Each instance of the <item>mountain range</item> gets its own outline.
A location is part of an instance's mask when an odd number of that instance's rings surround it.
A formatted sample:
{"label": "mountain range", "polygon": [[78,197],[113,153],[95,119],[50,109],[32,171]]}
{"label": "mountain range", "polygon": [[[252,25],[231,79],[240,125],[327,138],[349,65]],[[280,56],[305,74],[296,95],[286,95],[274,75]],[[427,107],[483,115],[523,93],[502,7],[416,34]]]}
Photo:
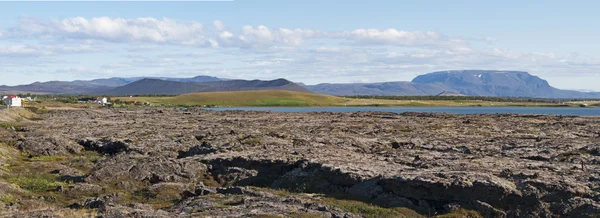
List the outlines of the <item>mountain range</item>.
{"label": "mountain range", "polygon": [[101,92],[98,94],[117,95],[146,95],[151,94],[174,95],[199,92],[218,92],[237,91],[260,90],[285,90],[301,92],[310,92],[309,90],[299,85],[284,79],[278,79],[269,81],[253,80],[234,80],[220,81],[198,82],[188,82],[174,81],[155,79],[141,79],[123,86]]}
{"label": "mountain range", "polygon": [[82,94],[103,93],[118,87],[124,86],[143,79],[155,79],[167,81],[182,82],[206,82],[225,81],[225,79],[209,76],[197,76],[190,78],[181,78],[159,77],[131,77],[127,78],[119,77],[89,80],[77,80],[69,82],[63,81],[36,82],[31,84],[14,86],[0,86],[0,93],[25,93],[56,94]]}
{"label": "mountain range", "polygon": [[306,85],[289,81],[285,79],[279,79],[267,81],[259,80],[236,80],[226,79],[209,76],[198,76],[190,78],[150,77],[138,77],[124,78],[120,77],[90,80],[38,82],[26,85],[12,86],[0,86],[0,93],[26,93],[69,94],[139,95],[148,94],[163,94],[174,95],[197,92],[238,91],[253,90],[286,90],[304,92],[313,92],[331,95],[345,96],[360,95],[377,95],[382,96],[389,95],[448,95],[485,96],[517,97],[554,98],[600,98],[600,92],[586,92],[557,89],[549,85],[547,81],[526,72],[518,71],[486,70],[450,70],[430,73],[418,76],[409,82],[405,81],[372,83],[348,83],[344,84],[326,83],[314,85]]}

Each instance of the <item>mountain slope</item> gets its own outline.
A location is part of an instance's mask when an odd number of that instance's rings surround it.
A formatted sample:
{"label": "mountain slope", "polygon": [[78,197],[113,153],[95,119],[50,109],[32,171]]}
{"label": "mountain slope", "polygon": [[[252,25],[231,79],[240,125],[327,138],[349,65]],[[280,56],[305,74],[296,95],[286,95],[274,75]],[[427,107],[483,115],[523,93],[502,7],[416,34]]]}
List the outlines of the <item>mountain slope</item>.
{"label": "mountain slope", "polygon": [[421,84],[406,82],[385,82],[381,83],[364,83],[342,84],[333,84],[325,83],[327,84],[310,85],[306,87],[313,92],[340,96],[363,95],[435,95],[446,90],[445,88],[437,85]]}
{"label": "mountain slope", "polygon": [[175,95],[199,92],[219,92],[236,91],[259,90],[284,90],[302,92],[310,92],[310,91],[296,84],[284,79],[280,79],[269,81],[254,80],[250,81],[244,80],[214,81],[216,82],[187,82],[169,81],[157,79],[142,79],[129,84],[106,91],[97,94],[122,95],[141,95],[156,94]]}

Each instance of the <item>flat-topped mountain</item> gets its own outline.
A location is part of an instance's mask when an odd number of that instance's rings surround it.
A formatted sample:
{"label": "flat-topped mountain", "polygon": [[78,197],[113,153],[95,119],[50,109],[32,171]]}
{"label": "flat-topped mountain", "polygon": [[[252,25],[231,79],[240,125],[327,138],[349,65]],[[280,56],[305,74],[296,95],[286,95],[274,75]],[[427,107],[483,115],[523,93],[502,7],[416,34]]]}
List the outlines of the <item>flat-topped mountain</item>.
{"label": "flat-topped mountain", "polygon": [[547,81],[526,72],[514,71],[498,71],[476,70],[458,70],[456,71],[446,71],[436,72],[418,76],[412,80],[413,83],[428,84],[446,87],[450,90],[458,93],[470,96],[516,96],[539,97],[569,97],[570,95],[564,95],[557,89],[550,86]]}
{"label": "flat-topped mountain", "polygon": [[450,71],[443,71],[430,73],[418,76],[410,82],[363,83],[345,84],[322,84],[305,86],[315,92],[326,94],[339,95],[437,95],[441,93],[455,93],[460,95],[475,96],[527,97],[550,98],[600,98],[600,93],[596,92],[582,92],[566,90],[561,90],[550,86],[547,81],[526,72],[518,71],[471,70],[454,70]]}

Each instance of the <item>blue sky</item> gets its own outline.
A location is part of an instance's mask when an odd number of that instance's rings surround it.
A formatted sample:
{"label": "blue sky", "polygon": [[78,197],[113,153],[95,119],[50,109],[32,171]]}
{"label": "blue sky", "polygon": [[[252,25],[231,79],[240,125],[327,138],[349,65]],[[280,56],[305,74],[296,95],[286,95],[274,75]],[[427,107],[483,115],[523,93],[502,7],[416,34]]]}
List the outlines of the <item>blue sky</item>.
{"label": "blue sky", "polygon": [[309,84],[328,83],[399,81],[410,80],[417,75],[439,70],[468,69],[522,70],[540,76],[558,88],[600,90],[600,50],[598,21],[600,17],[595,11],[600,5],[597,1],[379,1],[236,1],[222,2],[0,2],[0,84],[15,85],[39,81],[89,79],[109,77],[151,76],[187,77],[201,75],[246,79],[267,79],[284,78]]}

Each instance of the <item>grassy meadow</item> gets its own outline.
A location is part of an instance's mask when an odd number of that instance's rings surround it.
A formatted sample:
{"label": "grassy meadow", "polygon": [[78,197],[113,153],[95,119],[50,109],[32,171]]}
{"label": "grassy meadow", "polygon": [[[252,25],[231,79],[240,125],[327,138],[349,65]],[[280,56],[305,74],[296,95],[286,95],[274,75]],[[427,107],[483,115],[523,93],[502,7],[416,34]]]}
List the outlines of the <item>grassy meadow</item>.
{"label": "grassy meadow", "polygon": [[135,100],[139,103],[147,102],[153,105],[177,105],[231,107],[242,106],[250,107],[271,106],[292,107],[325,106],[371,106],[394,107],[429,107],[452,106],[464,107],[471,106],[511,106],[534,107],[579,107],[579,102],[568,103],[536,102],[501,102],[474,100],[401,100],[379,99],[365,97],[361,98],[339,97],[320,94],[277,90],[262,90],[258,91],[218,92],[211,92],[187,94],[171,97],[112,97],[112,100],[129,101]]}

